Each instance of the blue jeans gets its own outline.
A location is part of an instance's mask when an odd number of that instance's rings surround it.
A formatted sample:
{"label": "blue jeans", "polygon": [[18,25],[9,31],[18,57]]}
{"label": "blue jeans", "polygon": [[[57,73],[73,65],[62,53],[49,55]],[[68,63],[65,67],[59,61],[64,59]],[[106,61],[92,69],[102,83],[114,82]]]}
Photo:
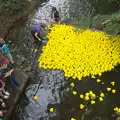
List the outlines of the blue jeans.
{"label": "blue jeans", "polygon": [[16,81],[14,77],[11,75],[7,77],[7,80],[11,81],[12,84],[14,88],[18,88],[20,84],[20,83]]}

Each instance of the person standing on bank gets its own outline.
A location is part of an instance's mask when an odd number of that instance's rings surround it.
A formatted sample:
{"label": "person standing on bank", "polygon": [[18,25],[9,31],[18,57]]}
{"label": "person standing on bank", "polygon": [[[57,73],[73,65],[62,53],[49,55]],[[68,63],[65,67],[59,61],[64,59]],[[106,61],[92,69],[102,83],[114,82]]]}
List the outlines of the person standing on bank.
{"label": "person standing on bank", "polygon": [[58,10],[57,11],[56,7],[52,7],[52,13],[51,17],[56,23],[60,23],[60,16]]}
{"label": "person standing on bank", "polygon": [[5,42],[3,38],[0,38],[0,46],[3,53],[3,56],[7,58],[13,65],[14,63],[13,58]]}

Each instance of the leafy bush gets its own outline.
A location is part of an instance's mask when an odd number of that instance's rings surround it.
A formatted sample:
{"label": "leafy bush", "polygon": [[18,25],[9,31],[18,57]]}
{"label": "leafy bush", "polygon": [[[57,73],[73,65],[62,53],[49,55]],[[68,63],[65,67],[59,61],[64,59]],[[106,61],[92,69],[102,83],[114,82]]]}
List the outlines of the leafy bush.
{"label": "leafy bush", "polygon": [[[120,18],[120,11],[116,12],[110,15],[101,15],[99,14],[94,17],[92,26],[94,27],[92,28],[100,29],[101,27],[101,31],[102,30],[108,34],[113,35],[118,35],[116,34],[120,33],[120,22],[119,24]],[[103,24],[104,23],[106,24]]]}
{"label": "leafy bush", "polygon": [[16,11],[23,7],[23,6],[25,2],[25,0],[0,0],[0,8],[5,8],[7,11],[11,12]]}

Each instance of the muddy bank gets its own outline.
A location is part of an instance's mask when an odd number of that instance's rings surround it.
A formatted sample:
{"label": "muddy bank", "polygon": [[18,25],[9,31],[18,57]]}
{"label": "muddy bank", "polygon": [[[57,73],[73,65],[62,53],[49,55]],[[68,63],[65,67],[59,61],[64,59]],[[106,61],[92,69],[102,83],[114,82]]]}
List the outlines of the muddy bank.
{"label": "muddy bank", "polygon": [[31,14],[31,11],[32,13],[34,9],[38,7],[36,6],[40,6],[40,5],[42,1],[43,0],[38,1],[40,0],[28,0],[30,1],[26,1],[25,6],[22,6],[24,7],[20,10],[11,14],[4,10],[1,10],[0,15],[0,27],[1,25],[0,33],[0,37],[3,37],[5,40],[9,34],[9,33],[16,25],[16,23],[17,25],[19,21],[26,21],[29,14]]}

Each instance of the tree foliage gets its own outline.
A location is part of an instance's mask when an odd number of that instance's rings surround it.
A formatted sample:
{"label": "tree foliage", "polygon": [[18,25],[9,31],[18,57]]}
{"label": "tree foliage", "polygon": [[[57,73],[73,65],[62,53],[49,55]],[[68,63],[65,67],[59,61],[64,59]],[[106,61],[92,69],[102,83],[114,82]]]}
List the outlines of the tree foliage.
{"label": "tree foliage", "polygon": [[95,16],[93,20],[93,28],[100,29],[101,27],[101,30],[105,31],[107,33],[112,35],[116,35],[120,33],[120,11],[119,11],[117,12],[116,12],[110,15],[100,15],[100,14]]}
{"label": "tree foliage", "polygon": [[16,11],[22,8],[24,4],[25,0],[0,0],[0,8],[4,8],[8,11],[11,12]]}

